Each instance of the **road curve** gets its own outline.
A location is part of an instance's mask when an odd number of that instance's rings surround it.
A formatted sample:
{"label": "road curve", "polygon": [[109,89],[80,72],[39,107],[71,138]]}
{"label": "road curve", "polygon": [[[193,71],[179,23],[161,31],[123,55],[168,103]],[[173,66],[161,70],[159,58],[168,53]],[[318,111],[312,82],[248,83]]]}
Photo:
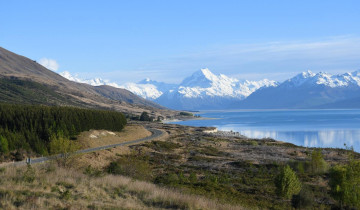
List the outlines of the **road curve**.
{"label": "road curve", "polygon": [[[163,131],[156,129],[145,127],[146,129],[152,133],[152,135],[147,137],[130,141],[120,143],[116,144],[108,145],[94,148],[90,148],[76,151],[75,154],[80,154],[92,152],[106,149],[113,148],[120,146],[123,146],[135,144],[142,142],[149,141],[159,137],[164,133]],[[60,155],[56,155],[47,157],[43,157],[31,159],[31,164],[40,163],[45,162],[52,159],[57,158],[62,156],[62,154],[58,154]],[[15,166],[26,165],[26,160],[22,161],[20,161],[9,164]]]}

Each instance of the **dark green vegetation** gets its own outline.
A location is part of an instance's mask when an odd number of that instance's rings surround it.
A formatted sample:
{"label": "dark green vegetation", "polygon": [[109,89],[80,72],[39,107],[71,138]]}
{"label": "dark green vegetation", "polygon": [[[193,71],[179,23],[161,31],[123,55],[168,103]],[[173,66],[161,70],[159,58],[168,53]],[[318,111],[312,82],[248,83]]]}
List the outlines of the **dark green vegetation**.
{"label": "dark green vegetation", "polygon": [[84,103],[77,102],[71,97],[65,95],[61,95],[61,94],[55,91],[47,85],[28,80],[22,80],[15,78],[0,78],[0,102],[6,103],[27,104],[57,105],[63,105],[84,106]]}
{"label": "dark green vegetation", "polygon": [[351,159],[349,163],[345,165],[338,165],[334,167],[330,170],[330,175],[331,179],[329,184],[331,188],[331,193],[333,196],[339,203],[341,207],[345,206],[350,207],[360,208],[360,161],[356,161]]}
{"label": "dark green vegetation", "polygon": [[[127,113],[126,116],[126,118],[136,121],[140,121],[151,122],[155,120],[154,116],[149,115],[149,113],[145,111],[143,111],[140,115],[132,114]],[[162,117],[160,116],[159,115],[157,120],[158,120],[159,122]]]}
{"label": "dark green vegetation", "polygon": [[64,107],[33,106],[27,105],[18,105],[0,104],[0,144],[1,149],[0,153],[5,154],[9,151],[23,149],[28,151],[32,151],[38,154],[45,155],[49,154],[50,150],[50,142],[60,138],[71,139],[75,139],[80,132],[92,129],[104,129],[114,131],[121,131],[126,124],[126,120],[123,114],[115,111],[106,111]]}
{"label": "dark green vegetation", "polygon": [[139,120],[142,121],[153,121],[153,118],[149,116],[150,115],[146,112],[142,112],[142,114],[140,116]]}
{"label": "dark green vegetation", "polygon": [[[321,150],[303,148],[288,144],[280,144],[270,140],[255,140],[251,139],[211,137],[198,133],[193,128],[191,131],[184,128],[183,132],[172,133],[170,129],[170,138],[166,141],[154,141],[140,145],[132,146],[132,154],[120,156],[118,160],[111,163],[108,167],[107,172],[124,175],[139,179],[150,181],[156,184],[179,189],[186,193],[201,195],[217,200],[222,203],[238,204],[247,208],[274,209],[289,209],[293,208],[302,209],[328,209],[342,207],[358,207],[357,203],[351,200],[360,198],[360,188],[350,186],[360,184],[360,165],[348,163],[348,151],[327,149]],[[254,154],[259,155],[254,160],[250,160]],[[133,175],[135,170],[141,176]]]}
{"label": "dark green vegetation", "polygon": [[185,116],[193,116],[193,114],[189,112],[181,112],[178,114]]}

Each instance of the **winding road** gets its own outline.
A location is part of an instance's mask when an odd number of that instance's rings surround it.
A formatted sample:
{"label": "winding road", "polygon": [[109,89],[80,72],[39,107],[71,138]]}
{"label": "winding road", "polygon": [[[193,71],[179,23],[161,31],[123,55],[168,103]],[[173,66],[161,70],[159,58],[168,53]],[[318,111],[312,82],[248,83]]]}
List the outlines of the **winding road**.
{"label": "winding road", "polygon": [[[135,144],[142,142],[153,140],[159,137],[164,134],[164,132],[160,130],[151,128],[144,127],[153,134],[152,135],[147,137],[130,141],[128,141],[116,144],[109,145],[98,147],[85,149],[76,151],[75,154],[80,154],[92,152],[106,149],[113,148],[120,146],[125,146]],[[31,159],[30,165],[31,164],[33,164],[45,162],[55,158],[61,157],[64,154],[60,154],[58,155],[50,156]],[[20,161],[9,164],[10,165],[16,166],[25,165],[27,164],[26,160],[22,161]]]}

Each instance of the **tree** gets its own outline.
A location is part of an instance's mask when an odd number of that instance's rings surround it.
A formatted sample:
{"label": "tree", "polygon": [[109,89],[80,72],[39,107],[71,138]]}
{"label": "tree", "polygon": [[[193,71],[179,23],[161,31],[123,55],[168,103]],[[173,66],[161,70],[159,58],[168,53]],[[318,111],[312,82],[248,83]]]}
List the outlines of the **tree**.
{"label": "tree", "polygon": [[294,195],[299,193],[301,189],[301,183],[295,173],[289,166],[290,165],[287,165],[281,169],[280,173],[275,179],[275,181],[276,191],[279,196],[289,199]]}
{"label": "tree", "polygon": [[321,173],[327,172],[328,166],[326,162],[323,158],[322,154],[320,150],[314,150],[312,153],[311,157],[310,166],[311,172],[316,174]]}
{"label": "tree", "polygon": [[50,153],[53,155],[58,155],[60,156],[55,156],[58,161],[59,164],[65,166],[70,162],[71,158],[73,155],[80,147],[78,143],[72,140],[66,139],[62,137],[57,137],[59,138],[52,137],[52,139],[49,146],[50,146]]}
{"label": "tree", "polygon": [[0,136],[0,153],[3,154],[7,154],[9,152],[8,143],[7,139],[2,136]]}
{"label": "tree", "polygon": [[144,111],[144,113],[143,111],[140,117],[140,121],[150,121],[150,118],[147,112]]}
{"label": "tree", "polygon": [[331,193],[332,197],[338,201],[341,207],[344,205],[360,208],[360,161],[350,160],[350,162],[346,165],[341,166],[339,165],[333,167],[330,171],[330,178],[329,185],[331,189]]}

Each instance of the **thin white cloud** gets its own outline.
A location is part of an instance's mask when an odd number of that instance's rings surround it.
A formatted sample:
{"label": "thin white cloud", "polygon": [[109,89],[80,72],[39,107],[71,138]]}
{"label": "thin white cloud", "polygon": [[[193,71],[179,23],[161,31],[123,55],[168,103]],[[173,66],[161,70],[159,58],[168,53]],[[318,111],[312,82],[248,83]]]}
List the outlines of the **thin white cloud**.
{"label": "thin white cloud", "polygon": [[183,77],[198,69],[206,66],[216,73],[223,73],[229,75],[238,75],[242,78],[247,75],[251,75],[255,79],[260,79],[265,77],[270,77],[269,79],[281,80],[294,75],[294,72],[300,72],[310,69],[316,72],[321,71],[336,73],[354,71],[360,68],[360,36],[340,36],[317,39],[307,40],[277,41],[258,43],[248,43],[210,46],[190,53],[177,55],[163,59],[159,59],[146,67],[152,69],[166,70],[170,72],[166,77]]}
{"label": "thin white cloud", "polygon": [[42,58],[38,60],[38,63],[45,67],[46,68],[53,71],[57,71],[59,69],[59,65],[56,60],[47,58]]}

